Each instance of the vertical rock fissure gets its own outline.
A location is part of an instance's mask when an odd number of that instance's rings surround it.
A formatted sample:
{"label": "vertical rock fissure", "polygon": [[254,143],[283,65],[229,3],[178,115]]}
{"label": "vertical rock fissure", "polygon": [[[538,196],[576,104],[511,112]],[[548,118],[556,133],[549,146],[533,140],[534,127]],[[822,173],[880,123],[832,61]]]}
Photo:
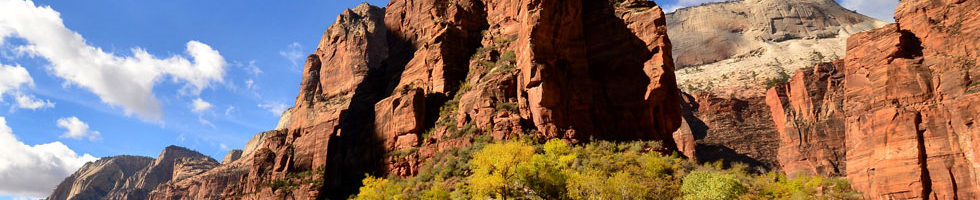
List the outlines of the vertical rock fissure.
{"label": "vertical rock fissure", "polygon": [[952,189],[953,198],[954,200],[959,199],[958,196],[959,190],[958,192],[958,187],[956,181],[956,177],[953,173],[952,170],[954,170],[950,167],[947,167],[947,173],[951,180],[950,181],[950,182]]}
{"label": "vertical rock fissure", "polygon": [[929,196],[932,192],[932,183],[930,174],[928,166],[928,155],[926,151],[924,133],[925,135],[925,128],[922,124],[922,114],[917,112],[915,116],[915,127],[918,152],[918,156],[917,154],[920,170],[920,179],[922,186],[921,197],[924,199],[929,199]]}

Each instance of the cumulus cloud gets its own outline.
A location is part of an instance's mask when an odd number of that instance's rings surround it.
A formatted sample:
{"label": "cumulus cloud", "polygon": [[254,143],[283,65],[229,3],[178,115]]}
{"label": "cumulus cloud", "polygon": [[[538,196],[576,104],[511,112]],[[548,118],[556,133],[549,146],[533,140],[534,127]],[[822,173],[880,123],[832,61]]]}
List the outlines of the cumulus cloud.
{"label": "cumulus cloud", "polygon": [[76,117],[73,117],[66,118],[62,118],[57,121],[57,126],[61,128],[66,129],[66,132],[60,137],[64,138],[79,139],[88,138],[91,142],[100,138],[100,132],[96,131],[90,130],[89,125],[83,122]]}
{"label": "cumulus cloud", "polygon": [[281,115],[284,111],[288,109],[288,107],[285,103],[271,103],[259,104],[258,107],[264,109],[277,116]]}
{"label": "cumulus cloud", "polygon": [[104,52],[101,48],[89,46],[81,35],[65,27],[59,13],[48,6],[36,6],[32,1],[12,0],[0,0],[0,38],[16,37],[24,39],[28,44],[17,48],[32,56],[41,57],[52,63],[47,68],[55,75],[65,80],[65,85],[72,85],[89,90],[98,96],[104,103],[121,107],[127,115],[136,114],[147,119],[160,119],[162,112],[159,103],[152,90],[155,85],[165,78],[170,77],[175,82],[185,82],[181,92],[188,94],[199,94],[202,89],[210,87],[214,82],[222,82],[227,63],[220,53],[204,43],[190,40],[186,45],[186,50],[191,59],[176,55],[168,58],[157,58],[141,48],[133,48],[131,57]]}
{"label": "cumulus cloud", "polygon": [[15,101],[16,105],[11,107],[12,110],[16,108],[36,110],[37,109],[54,107],[54,104],[48,100],[39,99],[31,95],[23,94],[22,90],[23,86],[28,86],[33,85],[33,80],[27,70],[19,65],[11,66],[0,64],[0,102],[5,94],[8,96],[12,96]]}
{"label": "cumulus cloud", "polygon": [[15,100],[16,98],[17,106],[18,108],[34,110],[44,108],[52,108],[55,104],[47,100],[41,100],[29,95],[24,95],[16,95]]}
{"label": "cumulus cloud", "polygon": [[844,7],[848,9],[854,10],[862,14],[870,16],[883,21],[890,22],[894,22],[894,13],[898,5],[899,1],[893,0],[840,0],[840,4]]}
{"label": "cumulus cloud", "polygon": [[192,101],[192,111],[196,113],[201,113],[210,109],[213,107],[211,103],[208,102],[201,99],[202,98],[198,98]]}
{"label": "cumulus cloud", "polygon": [[[0,64],[0,95],[18,90],[22,85],[26,85],[34,83],[26,69],[18,65],[16,66],[9,66]],[[0,28],[0,34],[4,33],[3,32],[2,28]]]}
{"label": "cumulus cloud", "polygon": [[0,117],[0,153],[0,174],[0,195],[23,196],[38,198],[42,198],[49,194],[56,185],[83,165],[88,162],[98,159],[88,154],[79,155],[61,142],[55,142],[31,146],[25,144],[17,139],[12,130],[6,124],[5,117]]}

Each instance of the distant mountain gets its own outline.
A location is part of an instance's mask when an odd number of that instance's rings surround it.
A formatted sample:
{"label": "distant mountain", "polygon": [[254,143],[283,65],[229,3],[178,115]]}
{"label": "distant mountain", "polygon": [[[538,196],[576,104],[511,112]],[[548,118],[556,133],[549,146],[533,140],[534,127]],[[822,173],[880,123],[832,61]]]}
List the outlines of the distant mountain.
{"label": "distant mountain", "polygon": [[154,189],[161,183],[181,179],[204,172],[219,165],[214,159],[194,151],[179,146],[169,146],[163,150],[157,159],[139,156],[120,156],[106,157],[94,162],[87,163],[75,173],[64,180],[47,199],[53,200],[72,199],[83,200],[106,199],[146,199],[149,192]]}
{"label": "distant mountain", "polygon": [[811,66],[820,62],[827,62],[843,58],[846,39],[851,35],[885,25],[886,23],[844,8],[832,0],[745,0],[715,3],[680,9],[667,15],[668,34],[672,42],[674,63],[678,66],[677,79],[680,88],[688,92],[699,91],[709,91],[725,97],[736,92],[738,96],[763,96],[766,81],[779,78],[785,74],[790,75],[797,69]]}

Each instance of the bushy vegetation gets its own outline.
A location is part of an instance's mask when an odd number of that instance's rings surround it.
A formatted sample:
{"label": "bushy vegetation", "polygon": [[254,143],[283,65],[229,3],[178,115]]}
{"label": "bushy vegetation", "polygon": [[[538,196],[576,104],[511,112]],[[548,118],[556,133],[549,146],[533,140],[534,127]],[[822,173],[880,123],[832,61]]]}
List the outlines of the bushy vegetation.
{"label": "bushy vegetation", "polygon": [[778,76],[769,79],[765,82],[766,86],[766,88],[771,88],[777,85],[785,83],[788,83],[791,77],[784,71],[780,70],[777,75]]}
{"label": "bushy vegetation", "polygon": [[663,155],[655,150],[661,148],[658,142],[597,142],[581,145],[570,145],[561,140],[551,140],[541,144],[534,143],[535,139],[521,139],[494,143],[488,138],[478,138],[472,146],[448,150],[437,155],[423,165],[419,175],[408,178],[395,177],[381,178],[369,176],[364,179],[360,193],[352,197],[357,199],[699,199],[857,199],[860,195],[851,190],[847,182],[840,179],[815,176],[800,176],[792,179],[774,172],[759,174],[748,173],[743,164],[734,164],[727,168],[722,167],[722,162],[699,164],[676,155]]}

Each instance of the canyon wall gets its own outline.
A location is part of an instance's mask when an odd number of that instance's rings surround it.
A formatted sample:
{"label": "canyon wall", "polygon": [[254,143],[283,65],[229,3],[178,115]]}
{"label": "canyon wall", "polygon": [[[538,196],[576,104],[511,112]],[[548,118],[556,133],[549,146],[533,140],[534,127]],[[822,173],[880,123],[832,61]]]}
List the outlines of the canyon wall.
{"label": "canyon wall", "polygon": [[798,70],[788,83],[780,84],[769,89],[766,98],[766,103],[770,108],[773,121],[779,136],[779,148],[777,156],[781,170],[792,175],[800,173],[815,175],[832,176],[845,176],[845,162],[844,106],[843,71],[843,60],[831,63],[822,63],[812,67]]}
{"label": "canyon wall", "polygon": [[[799,170],[822,174],[844,173],[856,189],[870,199],[978,199],[977,161],[976,156],[978,130],[973,124],[980,109],[976,104],[979,99],[980,68],[977,64],[980,36],[980,19],[976,13],[980,0],[907,0],[901,2],[895,14],[896,23],[855,35],[848,39],[846,58],[832,64],[823,64],[798,74],[787,84],[770,89],[768,97],[781,137],[780,164],[787,170]],[[846,155],[842,164],[839,156],[842,143]],[[842,134],[845,139],[839,142]]]}
{"label": "canyon wall", "polygon": [[345,198],[356,191],[365,174],[411,176],[417,174],[421,163],[438,152],[468,146],[477,138],[507,139],[520,135],[537,135],[544,139],[559,138],[574,142],[586,142],[590,140],[656,140],[664,142],[664,151],[676,150],[673,134],[681,124],[679,92],[675,84],[665,18],[661,9],[652,2],[635,0],[621,1],[572,1],[544,0],[479,1],[393,0],[384,8],[364,4],[344,12],[324,34],[315,52],[308,56],[296,104],[284,113],[276,130],[257,134],[237,159],[192,177],[160,184],[150,195],[150,199],[283,199]]}

